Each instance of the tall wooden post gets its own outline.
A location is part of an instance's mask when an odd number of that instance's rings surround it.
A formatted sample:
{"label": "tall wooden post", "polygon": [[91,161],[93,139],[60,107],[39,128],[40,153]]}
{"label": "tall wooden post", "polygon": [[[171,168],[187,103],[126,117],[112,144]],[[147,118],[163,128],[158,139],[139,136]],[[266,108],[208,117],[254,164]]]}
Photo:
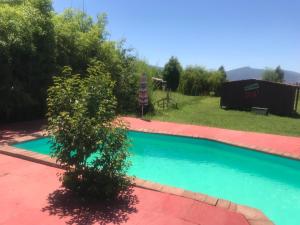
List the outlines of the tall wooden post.
{"label": "tall wooden post", "polygon": [[141,108],[141,115],[143,118],[144,111],[144,107],[148,105],[148,97],[147,82],[147,78],[146,74],[143,74],[141,77],[140,81],[139,96],[139,104]]}
{"label": "tall wooden post", "polygon": [[299,95],[300,87],[297,87],[296,92],[295,107],[294,105],[295,109],[294,108],[295,112],[296,113],[297,113],[298,103]]}

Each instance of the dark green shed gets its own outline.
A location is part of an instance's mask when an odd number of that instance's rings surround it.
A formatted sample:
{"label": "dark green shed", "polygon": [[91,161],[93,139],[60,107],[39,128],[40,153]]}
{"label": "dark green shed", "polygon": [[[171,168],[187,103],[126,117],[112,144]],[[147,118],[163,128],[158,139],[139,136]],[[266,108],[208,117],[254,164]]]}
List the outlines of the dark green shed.
{"label": "dark green shed", "polygon": [[299,93],[299,86],[285,84],[253,79],[249,79],[247,80],[243,80],[227,82],[224,83],[221,89],[221,97],[220,106],[224,108],[242,110],[251,110],[252,107],[268,108],[269,112],[274,114],[286,116],[290,116],[294,114],[297,110],[297,106]]}

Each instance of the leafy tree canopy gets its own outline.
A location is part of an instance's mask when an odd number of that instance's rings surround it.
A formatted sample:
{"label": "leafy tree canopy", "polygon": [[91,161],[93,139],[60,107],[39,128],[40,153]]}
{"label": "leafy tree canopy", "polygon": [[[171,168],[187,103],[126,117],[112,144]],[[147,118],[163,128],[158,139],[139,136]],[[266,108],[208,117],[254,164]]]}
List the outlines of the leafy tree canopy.
{"label": "leafy tree canopy", "polygon": [[6,4],[2,3],[0,9],[0,102],[0,116],[1,120],[6,120],[22,118],[29,118],[40,113],[45,107],[46,90],[49,82],[51,80],[50,75],[54,70],[54,39],[53,28],[51,20],[51,2],[46,0],[29,0],[20,2],[16,1],[12,4]]}
{"label": "leafy tree canopy", "polygon": [[277,66],[275,70],[276,73],[278,77],[278,82],[280,82],[280,83],[284,82],[284,72],[281,68],[280,66]]}
{"label": "leafy tree canopy", "polygon": [[46,91],[51,83],[53,74],[57,74],[65,66],[71,66],[74,72],[85,76],[88,65],[94,60],[102,62],[115,84],[113,92],[117,99],[117,112],[135,112],[137,105],[137,92],[138,88],[136,72],[136,59],[131,50],[125,47],[123,42],[115,42],[107,39],[108,35],[106,29],[107,19],[105,14],[100,14],[94,22],[91,17],[80,11],[72,9],[68,9],[59,14],[55,13],[52,8],[51,0],[25,0],[23,1],[14,1],[6,4],[2,3],[0,9],[0,120],[13,120],[34,118],[43,116],[46,111]]}
{"label": "leafy tree canopy", "polygon": [[117,99],[117,112],[134,112],[137,105],[137,98],[136,98],[138,86],[135,70],[136,70],[135,64],[136,58],[131,54],[131,50],[124,47],[124,41],[116,42],[107,40],[108,33],[105,29],[107,22],[106,14],[98,15],[96,22],[93,22],[92,18],[80,11],[72,9],[68,9],[62,13],[53,17],[56,38],[57,50],[57,63],[61,69],[66,65],[68,65],[72,67],[74,71],[84,75],[88,64],[95,59],[102,62],[115,82],[114,93]]}
{"label": "leafy tree canopy", "polygon": [[211,93],[209,92],[212,92],[216,95],[218,96],[220,92],[220,89],[222,85],[226,80],[226,78],[223,72],[219,70],[215,71],[208,71],[204,68],[196,66],[192,67],[190,66],[185,69],[181,78],[180,83],[179,89],[183,94],[196,96],[199,95],[206,95]]}
{"label": "leafy tree canopy", "polygon": [[180,77],[182,72],[182,68],[177,58],[176,58],[172,56],[168,62],[164,67],[163,74],[163,78],[167,83],[167,88],[173,90],[171,91],[176,91],[179,85]]}
{"label": "leafy tree canopy", "polygon": [[267,81],[276,82],[282,83],[284,80],[284,71],[282,70],[281,69],[279,65],[275,70],[270,69],[266,69],[263,74],[262,77],[262,79]]}
{"label": "leafy tree canopy", "polygon": [[223,82],[227,81],[227,76],[224,66],[220,66],[218,70],[221,74],[223,78],[222,79]]}

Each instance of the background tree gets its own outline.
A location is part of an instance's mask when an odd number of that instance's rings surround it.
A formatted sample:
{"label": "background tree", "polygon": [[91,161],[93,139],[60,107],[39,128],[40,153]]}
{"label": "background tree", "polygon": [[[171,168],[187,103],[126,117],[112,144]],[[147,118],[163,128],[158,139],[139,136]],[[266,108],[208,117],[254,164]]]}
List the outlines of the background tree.
{"label": "background tree", "polygon": [[131,54],[131,49],[124,48],[124,41],[116,42],[107,40],[108,33],[105,28],[107,23],[107,19],[105,14],[97,15],[97,22],[93,22],[93,18],[78,10],[68,9],[61,14],[55,15],[53,19],[55,32],[55,36],[57,48],[57,65],[60,69],[66,65],[71,66],[74,71],[84,75],[87,67],[90,62],[95,59],[103,63],[115,82],[114,93],[117,99],[117,112],[135,112],[137,105],[138,78],[136,75],[135,63],[136,59],[134,55]]}
{"label": "background tree", "polygon": [[223,65],[219,67],[218,70],[220,72],[222,76],[222,82],[228,81],[227,80],[227,76],[224,66]]}
{"label": "background tree", "polygon": [[281,68],[280,66],[277,66],[275,70],[276,73],[278,77],[278,82],[280,82],[280,83],[284,82],[284,72]]}
{"label": "background tree", "polygon": [[220,96],[220,92],[222,85],[226,80],[226,76],[222,71],[218,70],[219,71],[210,71],[208,79],[210,88],[209,86],[209,88],[211,93],[216,96]]}
{"label": "background tree", "polygon": [[168,62],[164,67],[163,74],[163,78],[167,83],[167,88],[173,90],[171,91],[176,91],[179,85],[180,77],[182,72],[182,68],[177,58],[176,58],[172,56]]}
{"label": "background tree", "polygon": [[277,67],[276,70],[268,69],[265,70],[262,76],[262,80],[264,80],[274,82],[283,82],[284,76],[284,72],[279,68],[281,67]]}
{"label": "background tree", "polygon": [[155,77],[162,78],[162,68],[161,68],[157,66],[148,65],[150,64],[145,60],[141,60],[137,59],[135,62],[136,75],[140,76],[142,73],[146,73],[149,78]]}
{"label": "background tree", "polygon": [[191,66],[185,69],[181,78],[180,83],[179,89],[183,94],[196,96],[201,95],[207,95],[212,93],[217,96],[220,94],[220,89],[222,85],[226,80],[225,76],[223,72],[219,70],[215,71],[208,71],[205,69],[201,67],[195,66],[191,67]]}
{"label": "background tree", "polygon": [[126,176],[126,172],[130,164],[128,160],[129,153],[127,146],[127,128],[121,120],[116,120],[116,100],[113,94],[114,83],[111,79],[111,76],[102,63],[94,61],[88,68],[85,77],[78,75],[74,75],[69,67],[64,69],[63,73],[60,76],[54,77],[54,84],[48,90],[49,95],[47,100],[48,106],[48,131],[52,141],[52,156],[56,157],[59,163],[64,166],[66,170],[63,175],[63,186],[85,197],[95,197],[98,199],[111,199],[117,197],[120,192],[125,191],[130,183],[130,179]]}
{"label": "background tree", "polygon": [[30,0],[20,2],[16,1],[15,4],[8,4],[2,3],[0,10],[0,97],[0,120],[23,119],[29,119],[41,115],[45,108],[46,91],[48,85],[51,80],[51,76],[54,70],[55,57],[54,56],[55,48],[53,28],[51,20],[52,8],[50,0]]}
{"label": "background tree", "polygon": [[208,73],[204,68],[200,67],[192,67],[190,66],[185,69],[181,78],[180,84],[180,88],[179,88],[182,93],[188,95],[193,95],[195,96],[203,94],[208,94],[209,90],[209,85],[208,78],[209,74]]}
{"label": "background tree", "polygon": [[105,28],[107,23],[106,14],[99,15],[95,21],[89,16],[79,10],[69,9],[59,14],[55,13],[52,8],[51,0],[27,0],[25,1],[13,1],[13,3],[1,3],[0,14],[0,121],[32,119],[45,116],[46,110],[46,99],[47,89],[51,83],[53,74],[57,74],[65,66],[71,66],[74,72],[86,77],[86,70],[89,64],[94,60],[100,61],[109,73],[115,84],[113,92],[117,99],[117,113],[135,112],[137,108],[137,100],[138,80],[136,64],[136,58],[130,49],[124,47],[124,42],[117,42],[106,39],[108,34]]}

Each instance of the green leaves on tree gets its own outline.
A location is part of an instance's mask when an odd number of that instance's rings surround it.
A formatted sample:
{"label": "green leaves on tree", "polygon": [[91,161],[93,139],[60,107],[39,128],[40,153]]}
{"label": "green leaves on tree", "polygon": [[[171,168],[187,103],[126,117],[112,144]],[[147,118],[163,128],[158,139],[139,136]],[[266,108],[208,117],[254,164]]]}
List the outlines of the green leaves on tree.
{"label": "green leaves on tree", "polygon": [[95,197],[99,199],[109,199],[117,197],[120,192],[125,191],[130,183],[129,179],[126,175],[127,170],[130,165],[129,158],[127,135],[127,128],[123,121],[116,118],[116,109],[117,103],[113,91],[115,84],[105,66],[100,61],[94,61],[87,69],[85,78],[78,74],[73,74],[70,68],[64,68],[64,75],[54,77],[53,86],[49,87],[47,100],[48,110],[48,131],[52,141],[52,156],[56,157],[59,163],[67,169],[63,176],[63,185],[67,188],[85,197]]}

